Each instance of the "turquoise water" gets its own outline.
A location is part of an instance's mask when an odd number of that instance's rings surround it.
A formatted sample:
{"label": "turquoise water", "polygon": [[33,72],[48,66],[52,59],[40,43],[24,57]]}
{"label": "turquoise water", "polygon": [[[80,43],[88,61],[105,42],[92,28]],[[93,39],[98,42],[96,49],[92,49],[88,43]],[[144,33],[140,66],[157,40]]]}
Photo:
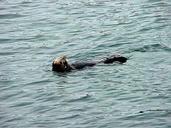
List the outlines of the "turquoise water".
{"label": "turquoise water", "polygon": [[[19,0],[0,0],[0,127],[5,128],[106,128],[171,128],[171,23],[171,0],[85,0]],[[63,55],[67,55],[70,62],[80,60],[99,59],[114,53],[118,53],[129,58],[128,62],[122,65],[117,64],[105,65],[102,64],[94,67],[79,71],[74,71],[69,73],[59,74],[51,71],[51,63],[54,58]]]}

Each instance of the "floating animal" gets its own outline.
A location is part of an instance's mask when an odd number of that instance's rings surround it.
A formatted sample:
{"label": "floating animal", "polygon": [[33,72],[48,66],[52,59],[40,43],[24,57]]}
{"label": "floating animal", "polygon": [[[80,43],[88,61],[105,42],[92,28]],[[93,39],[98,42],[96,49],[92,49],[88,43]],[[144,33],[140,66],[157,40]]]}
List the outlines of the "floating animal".
{"label": "floating animal", "polygon": [[66,56],[62,56],[54,60],[53,59],[52,67],[52,71],[61,72],[69,72],[69,71],[82,69],[86,67],[91,67],[96,65],[100,63],[109,64],[116,62],[123,64],[124,63],[127,61],[127,58],[120,55],[113,55],[111,56],[110,56],[98,61],[91,61],[81,62],[77,62],[69,64],[67,60]]}

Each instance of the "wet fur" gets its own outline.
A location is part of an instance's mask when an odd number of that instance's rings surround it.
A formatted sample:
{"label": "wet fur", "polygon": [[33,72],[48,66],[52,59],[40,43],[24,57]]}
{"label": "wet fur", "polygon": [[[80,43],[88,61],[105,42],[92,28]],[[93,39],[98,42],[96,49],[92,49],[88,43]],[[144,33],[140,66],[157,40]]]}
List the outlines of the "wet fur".
{"label": "wet fur", "polygon": [[76,69],[83,69],[85,67],[90,67],[94,66],[99,63],[109,64],[114,62],[125,63],[127,60],[127,58],[119,55],[114,55],[110,56],[106,58],[96,62],[79,62],[71,64],[68,63],[66,56],[63,56],[54,60],[52,64],[52,70],[58,72],[66,72]]}

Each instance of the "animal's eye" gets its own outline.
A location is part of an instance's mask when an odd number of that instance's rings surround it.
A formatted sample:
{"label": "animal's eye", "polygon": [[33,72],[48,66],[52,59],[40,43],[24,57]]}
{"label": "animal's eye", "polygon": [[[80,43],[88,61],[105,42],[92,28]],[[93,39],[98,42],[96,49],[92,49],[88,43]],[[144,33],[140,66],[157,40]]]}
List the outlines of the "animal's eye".
{"label": "animal's eye", "polygon": [[64,65],[67,65],[67,62],[64,62]]}
{"label": "animal's eye", "polygon": [[59,63],[62,64],[62,62]]}

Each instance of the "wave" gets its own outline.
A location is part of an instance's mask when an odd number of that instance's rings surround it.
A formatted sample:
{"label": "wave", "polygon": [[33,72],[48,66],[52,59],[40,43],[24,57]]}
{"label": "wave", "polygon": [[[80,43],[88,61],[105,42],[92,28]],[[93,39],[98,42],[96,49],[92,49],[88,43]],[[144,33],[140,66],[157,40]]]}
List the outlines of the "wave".
{"label": "wave", "polygon": [[73,98],[67,101],[68,102],[73,102],[82,101],[87,99],[91,96],[89,94],[85,94],[87,95],[84,95],[80,97]]}
{"label": "wave", "polygon": [[23,17],[26,15],[16,14],[18,13],[14,14],[0,14],[0,19],[10,19]]}
{"label": "wave", "polygon": [[76,118],[80,116],[79,114],[76,114],[72,115],[68,115],[61,117],[57,118],[60,120],[64,120],[69,119]]}
{"label": "wave", "polygon": [[161,44],[163,43],[159,44],[155,44],[145,45],[137,48],[133,48],[129,49],[129,53],[132,52],[154,52],[165,51],[169,51],[170,52],[171,51],[171,47],[165,44]]}

